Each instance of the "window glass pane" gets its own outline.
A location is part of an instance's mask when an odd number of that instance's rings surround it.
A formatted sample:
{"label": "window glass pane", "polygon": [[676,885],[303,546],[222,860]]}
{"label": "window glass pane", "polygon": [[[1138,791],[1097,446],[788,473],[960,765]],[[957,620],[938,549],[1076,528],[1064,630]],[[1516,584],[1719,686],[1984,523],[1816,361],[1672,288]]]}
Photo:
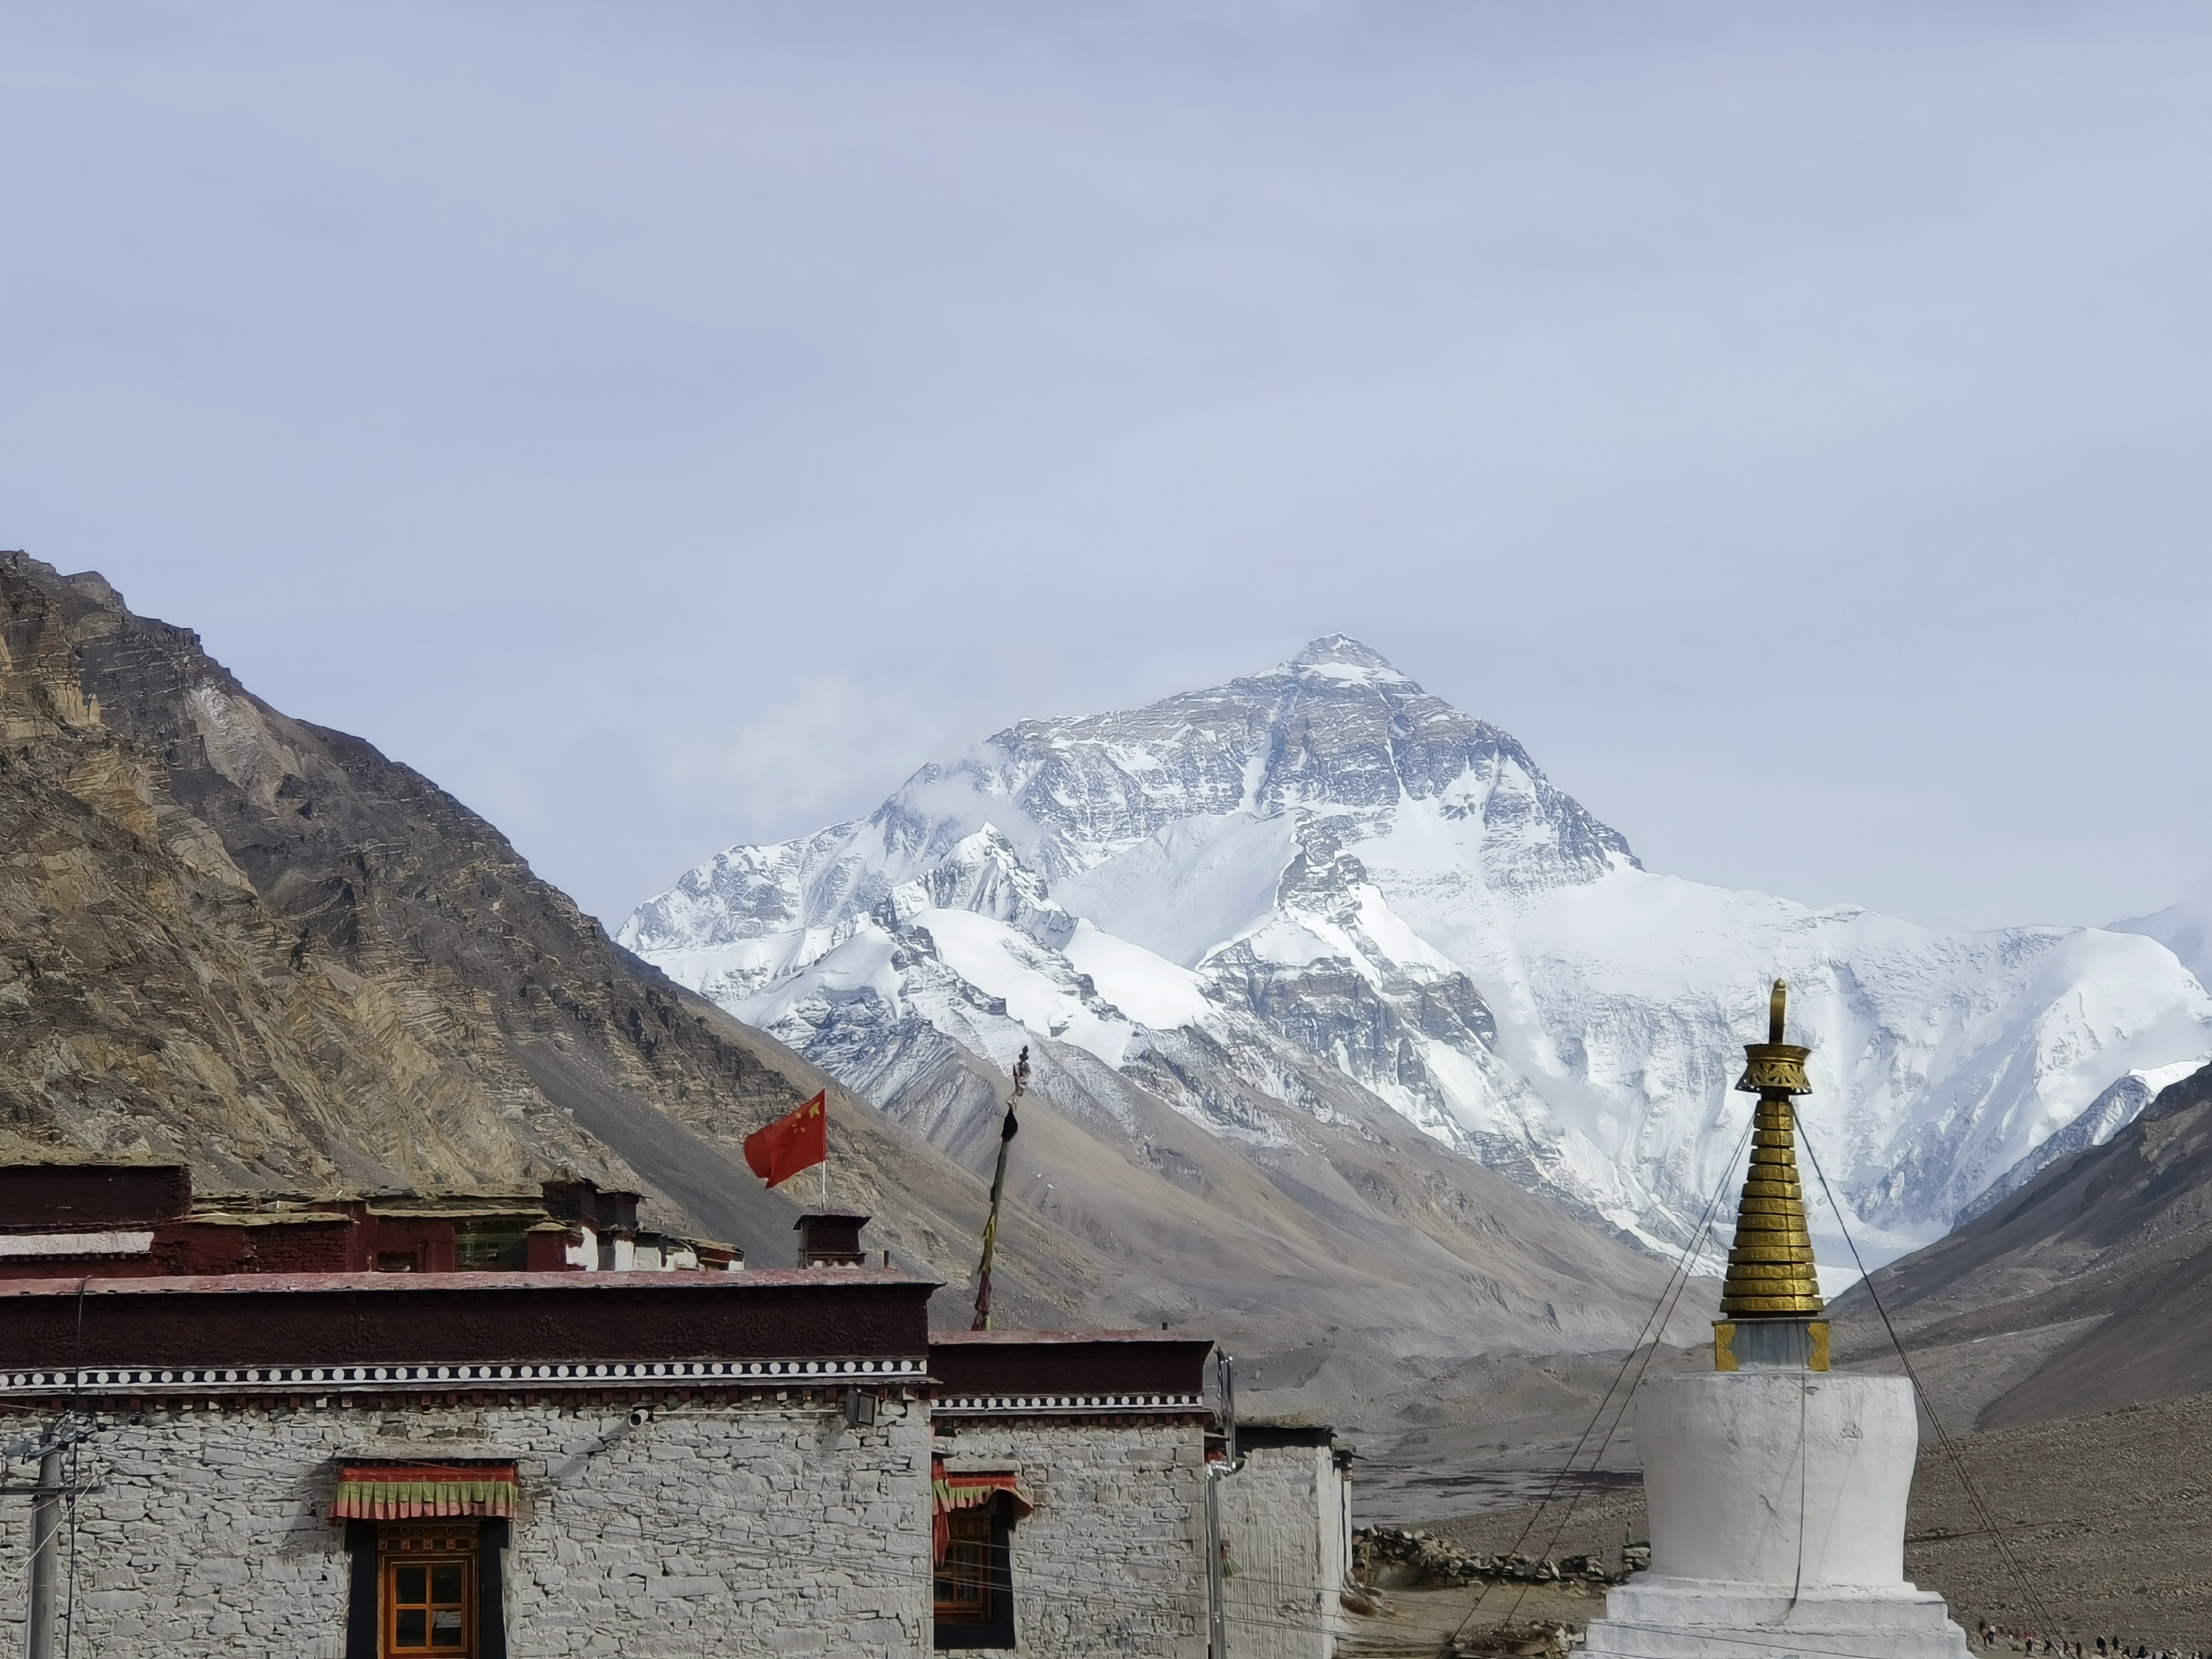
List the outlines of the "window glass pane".
{"label": "window glass pane", "polygon": [[971,1510],[948,1517],[949,1544],[933,1577],[934,1615],[941,1622],[952,1625],[988,1624],[994,1612],[992,1516]]}
{"label": "window glass pane", "polygon": [[380,1549],[382,1557],[382,1652],[387,1659],[467,1659],[476,1650],[474,1623],[471,1616],[471,1581],[477,1565],[474,1532],[461,1532],[459,1522],[444,1522],[425,1526],[404,1523],[380,1528]]}

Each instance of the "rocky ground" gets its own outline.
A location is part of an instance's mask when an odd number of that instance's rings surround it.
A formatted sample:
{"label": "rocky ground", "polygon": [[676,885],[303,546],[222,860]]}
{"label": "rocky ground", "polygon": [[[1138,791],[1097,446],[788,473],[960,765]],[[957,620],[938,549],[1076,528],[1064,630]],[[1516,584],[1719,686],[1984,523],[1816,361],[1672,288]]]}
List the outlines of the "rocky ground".
{"label": "rocky ground", "polygon": [[[2005,1553],[1978,1522],[1957,1477],[1936,1452],[1923,1453],[1908,1539],[1907,1568],[1916,1581],[1942,1590],[1969,1628],[1978,1615],[2005,1626],[2057,1626],[2082,1638],[2116,1634],[2128,1643],[2195,1651],[2212,1645],[2212,1516],[2206,1508],[2212,1477],[2205,1455],[2212,1437],[2212,1395],[2203,1395],[2100,1414],[1972,1436],[1960,1447],[1968,1474],[1999,1526]],[[2035,1589],[2028,1594],[2005,1566],[2008,1552]]]}
{"label": "rocky ground", "polygon": [[[1978,1618],[2090,1642],[2099,1634],[2153,1648],[2195,1651],[2212,1646],[2212,1516],[2205,1510],[2212,1477],[2204,1452],[2212,1441],[2212,1395],[2199,1395],[2123,1411],[1968,1437],[1957,1443],[1966,1474],[1999,1529],[1991,1535],[1942,1449],[1929,1444],[1916,1474],[1906,1549],[1907,1577],[1947,1596],[1954,1618],[1971,1631]],[[1604,1585],[1586,1571],[1551,1583],[1495,1574],[1443,1584],[1395,1561],[1379,1562],[1377,1613],[1356,1621],[1365,1651],[1433,1653],[1455,1629],[1470,1650],[1480,1650],[1484,1634],[1510,1622],[1505,1649],[1528,1650],[1551,1623],[1576,1628],[1602,1612]],[[1581,1556],[1601,1571],[1618,1571],[1624,1545],[1649,1536],[1640,1485],[1623,1484],[1565,1495],[1551,1504],[1513,1504],[1423,1526],[1431,1559],[1507,1555],[1566,1564]]]}
{"label": "rocky ground", "polygon": [[[1358,1492],[1362,1516],[1419,1527],[1438,1519],[1523,1504],[1544,1494],[1574,1454],[1575,1486],[1599,1490],[1638,1480],[1632,1413],[1625,1409],[1637,1379],[1710,1364],[1709,1348],[1668,1346],[1639,1352],[1630,1364],[1622,1352],[1538,1356],[1495,1354],[1408,1370],[1364,1397],[1317,1398],[1304,1407],[1309,1413],[1334,1408],[1335,1422],[1353,1426],[1360,1455]],[[1268,1403],[1268,1375],[1262,1370],[1257,1389],[1239,1397]],[[1696,1288],[1701,1298],[1717,1288],[1701,1280]],[[1695,1314],[1701,1321],[1710,1311],[1701,1299]]]}

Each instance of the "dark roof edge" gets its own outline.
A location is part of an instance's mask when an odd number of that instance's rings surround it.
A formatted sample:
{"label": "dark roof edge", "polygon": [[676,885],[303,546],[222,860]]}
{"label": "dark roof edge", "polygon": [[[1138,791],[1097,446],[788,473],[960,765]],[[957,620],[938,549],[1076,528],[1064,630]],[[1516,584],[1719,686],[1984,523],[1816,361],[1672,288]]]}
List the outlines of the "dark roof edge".
{"label": "dark roof edge", "polygon": [[696,1295],[778,1291],[933,1292],[942,1282],[898,1270],[857,1267],[744,1270],[727,1273],[674,1270],[513,1272],[263,1273],[78,1278],[75,1276],[0,1280],[0,1297],[77,1297],[81,1285],[87,1297],[219,1296],[325,1293],[396,1295],[552,1291],[614,1293],[650,1291]]}
{"label": "dark roof edge", "polygon": [[1210,1349],[1215,1346],[1214,1338],[1182,1333],[1167,1333],[1140,1328],[1061,1330],[1033,1330],[1009,1329],[984,1331],[933,1330],[929,1337],[933,1346],[1011,1346],[1100,1344],[1153,1344],[1167,1346],[1189,1346]]}

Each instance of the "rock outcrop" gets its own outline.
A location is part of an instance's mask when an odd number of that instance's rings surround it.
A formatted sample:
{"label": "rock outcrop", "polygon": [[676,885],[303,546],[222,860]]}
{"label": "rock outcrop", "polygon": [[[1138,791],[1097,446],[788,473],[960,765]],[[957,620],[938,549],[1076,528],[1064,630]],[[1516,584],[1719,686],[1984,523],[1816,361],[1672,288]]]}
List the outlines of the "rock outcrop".
{"label": "rock outcrop", "polygon": [[1382,1587],[1425,1589],[1487,1583],[1551,1583],[1577,1581],[1599,1585],[1622,1583],[1650,1565],[1649,1544],[1626,1544],[1612,1562],[1597,1554],[1531,1558],[1520,1553],[1492,1554],[1464,1549],[1425,1530],[1376,1526],[1357,1529],[1353,1536],[1354,1577],[1361,1583]]}

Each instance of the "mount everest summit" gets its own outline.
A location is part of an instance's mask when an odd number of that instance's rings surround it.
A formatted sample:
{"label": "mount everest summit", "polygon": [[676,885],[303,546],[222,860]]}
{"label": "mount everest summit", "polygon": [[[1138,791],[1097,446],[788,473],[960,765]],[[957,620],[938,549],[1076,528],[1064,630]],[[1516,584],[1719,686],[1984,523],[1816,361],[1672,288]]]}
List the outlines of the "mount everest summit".
{"label": "mount everest summit", "polygon": [[1963,933],[1702,885],[1644,870],[1624,837],[1553,785],[1510,734],[1449,707],[1354,640],[1334,635],[1270,672],[1119,714],[1021,722],[953,762],[924,767],[870,816],[777,845],[732,847],[634,912],[620,942],[944,1145],[973,1136],[991,1107],[975,1060],[1005,1071],[1025,1043],[1042,1055],[1037,1092],[1069,1114],[1127,1118],[1110,1071],[1253,1159],[1364,1128],[1376,1100],[1443,1146],[1661,1248],[1680,1248],[1736,1170],[1751,1097],[1732,1092],[1744,1042],[1762,1036],[1768,982],[1791,982],[1791,1039],[1813,1046],[1802,1130],[1871,1263],[1938,1236],[1985,1195],[2008,1189],[2063,1147],[2108,1139],[2161,1082],[2212,1053],[2212,998],[2167,948],[2143,935],[2050,927]]}

